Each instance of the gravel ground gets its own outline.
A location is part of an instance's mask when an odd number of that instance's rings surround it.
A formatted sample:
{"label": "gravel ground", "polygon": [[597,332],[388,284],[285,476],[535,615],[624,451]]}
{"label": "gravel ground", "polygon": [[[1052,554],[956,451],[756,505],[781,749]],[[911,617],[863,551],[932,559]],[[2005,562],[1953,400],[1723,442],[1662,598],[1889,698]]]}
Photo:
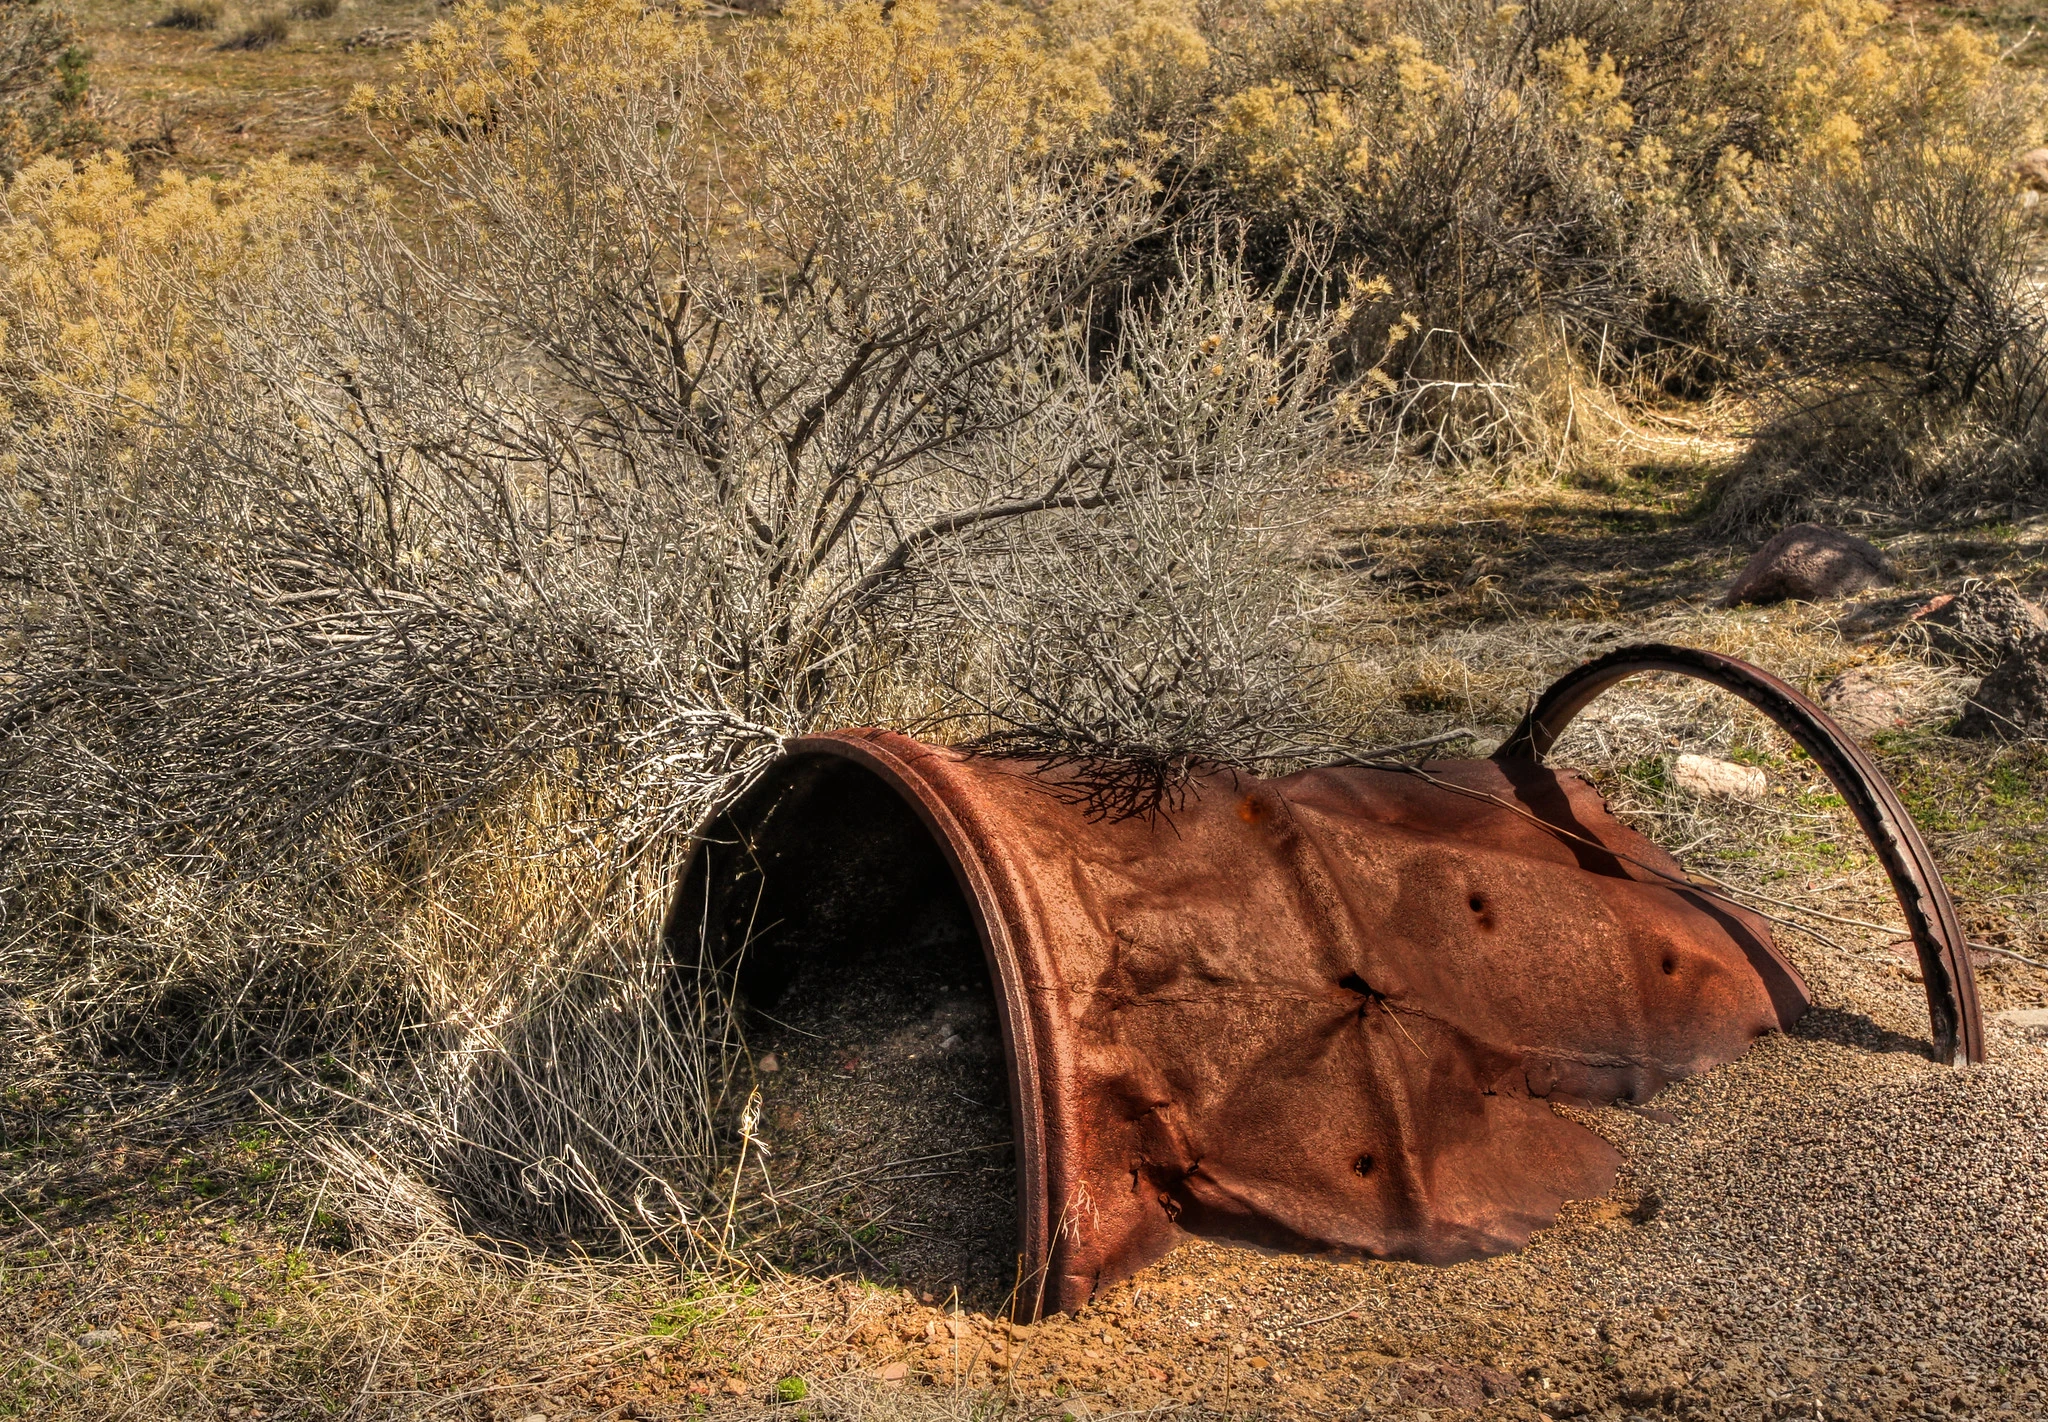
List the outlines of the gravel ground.
{"label": "gravel ground", "polygon": [[904,951],[870,954],[851,964],[812,961],[776,1009],[751,1032],[776,1209],[785,1226],[760,1245],[780,1266],[810,1273],[853,1272],[939,1302],[956,1299],[966,1308],[999,1311],[1013,1281],[1016,1206],[1006,1078],[999,1029],[979,946],[923,943]]}
{"label": "gravel ground", "polygon": [[1107,1292],[1081,1313],[1028,1330],[921,1306],[903,1295],[866,1294],[850,1314],[842,1376],[981,1385],[1027,1404],[1097,1416],[1131,1409],[1284,1416],[1828,1417],[2048,1417],[2048,1034],[1999,1033],[1997,1063],[1965,1072],[1936,1067],[1864,1014],[1840,1009],[1819,1011],[1795,1034],[1764,1039],[1746,1059],[1666,1092],[1653,1113],[1585,1115],[1628,1153],[1622,1183],[1608,1199],[1576,1205],[1520,1254],[1445,1269],[1284,1257],[1198,1241]]}

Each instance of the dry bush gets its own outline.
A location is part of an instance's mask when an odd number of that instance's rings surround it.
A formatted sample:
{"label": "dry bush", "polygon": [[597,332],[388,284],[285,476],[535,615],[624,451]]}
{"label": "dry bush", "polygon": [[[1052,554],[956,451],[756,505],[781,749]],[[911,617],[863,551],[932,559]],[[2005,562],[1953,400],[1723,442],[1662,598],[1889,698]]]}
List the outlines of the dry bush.
{"label": "dry bush", "polygon": [[331,18],[338,12],[340,0],[298,0],[287,11],[288,18],[295,20],[321,20]]}
{"label": "dry bush", "polygon": [[220,49],[253,51],[271,48],[288,42],[291,36],[290,20],[284,11],[269,11],[249,18],[235,34],[221,43]]}
{"label": "dry bush", "polygon": [[1382,425],[1398,449],[1442,459],[1546,452],[1570,436],[1568,408],[1550,412],[1536,387],[1568,381],[1695,395],[1739,368],[1750,351],[1739,298],[1768,247],[1763,223],[1788,183],[1890,145],[1936,142],[2006,159],[2023,104],[1983,43],[1961,28],[1895,30],[1870,0],[1824,0],[1793,6],[1738,0],[1589,1],[1505,7],[1427,0],[1368,6],[1345,0],[1277,6],[1064,0],[1044,20],[1099,91],[1106,130],[1165,163],[1164,201],[1178,210],[1223,211],[1244,222],[1253,265],[1276,286],[1288,253],[1307,232],[1352,279],[1356,310],[1336,371],[1375,389]]}
{"label": "dry bush", "polygon": [[75,23],[67,12],[42,0],[5,0],[0,5],[0,183],[9,180],[40,152],[80,152],[103,138],[88,105],[88,52],[79,41]]}
{"label": "dry bush", "polygon": [[[1103,351],[1083,313],[1147,225],[1145,180],[1074,160],[1085,103],[1014,27],[948,35],[918,6],[804,6],[716,43],[676,14],[594,0],[569,8],[461,6],[399,91],[365,98],[413,136],[397,157],[438,218],[424,233],[398,220],[386,191],[277,166],[233,187],[173,181],[144,194],[117,162],[40,170],[11,193],[4,386],[12,411],[5,489],[20,514],[0,537],[11,637],[0,690],[5,979],[44,1024],[80,1045],[177,1062],[342,1053],[390,1168],[451,1192],[464,1224],[607,1232],[701,1262],[730,1131],[725,1090],[739,1042],[720,983],[675,983],[658,924],[688,832],[772,758],[782,737],[830,720],[871,719],[879,695],[944,700],[957,649],[990,634],[991,603],[955,593],[1001,562],[1085,557],[1175,577],[1177,615],[1207,616],[1220,568],[1184,562],[1232,512],[1303,480],[1326,433],[1314,332],[1273,311],[1204,243]],[[1097,696],[1107,739],[1223,745],[1245,734],[1244,708],[1202,689],[1174,703]],[[1262,677],[1286,680],[1303,641],[1273,558],[1244,554],[1228,567],[1240,639],[1263,638]],[[1000,656],[973,683],[991,706],[1017,699]]]}
{"label": "dry bush", "polygon": [[217,28],[222,17],[223,7],[217,0],[179,0],[156,23],[157,27],[191,31],[205,31]]}
{"label": "dry bush", "polygon": [[1751,304],[1760,337],[1786,362],[1776,416],[1722,491],[1717,520],[1731,530],[1855,506],[1872,510],[1980,505],[2036,494],[2048,472],[2048,302],[2042,295],[2036,240],[2008,175],[1964,154],[1916,149],[1886,153],[1798,188],[1783,204]]}
{"label": "dry bush", "polygon": [[1056,527],[1010,524],[975,542],[967,574],[946,585],[963,658],[949,684],[983,728],[977,742],[994,750],[1094,768],[1108,814],[1148,809],[1198,763],[1259,760],[1307,737],[1328,736],[1334,696],[1299,642],[1315,621],[1306,586],[1276,573],[1302,516],[1323,422],[1311,394],[1323,384],[1331,327],[1322,322],[1283,319],[1225,254],[1182,252],[1178,279],[1158,300],[1127,309],[1107,362],[1116,378],[1094,382],[1078,367],[1060,373],[1077,397],[1059,424],[1031,422],[985,452],[1006,465],[1057,465],[1087,450],[1118,449],[1130,461],[1126,475],[1147,494],[1108,516],[1094,512]]}

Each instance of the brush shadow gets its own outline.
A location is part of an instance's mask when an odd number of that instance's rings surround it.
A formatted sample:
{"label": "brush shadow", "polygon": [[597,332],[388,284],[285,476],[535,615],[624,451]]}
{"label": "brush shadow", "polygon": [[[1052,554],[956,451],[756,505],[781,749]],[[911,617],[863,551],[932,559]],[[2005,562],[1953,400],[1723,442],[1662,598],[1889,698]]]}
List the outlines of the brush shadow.
{"label": "brush shadow", "polygon": [[1931,1045],[1927,1040],[1910,1036],[1880,1025],[1866,1015],[1839,1008],[1814,1005],[1790,1031],[1790,1035],[1805,1039],[1829,1042],[1875,1053],[1906,1053],[1932,1059]]}

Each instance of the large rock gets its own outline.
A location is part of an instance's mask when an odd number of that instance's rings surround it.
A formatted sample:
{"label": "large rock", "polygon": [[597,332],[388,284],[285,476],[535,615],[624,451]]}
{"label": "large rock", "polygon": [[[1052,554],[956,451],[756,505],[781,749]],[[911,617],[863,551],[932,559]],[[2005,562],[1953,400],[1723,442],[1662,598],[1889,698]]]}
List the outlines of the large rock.
{"label": "large rock", "polygon": [[2030,637],[2013,646],[1999,664],[1983,678],[1955,728],[1959,736],[2011,738],[2048,735],[2048,633]]}
{"label": "large rock", "polygon": [[2048,614],[2010,587],[1972,581],[1960,593],[1940,595],[1913,614],[1912,624],[1923,632],[1930,649],[1983,671],[1997,666],[2016,646],[2033,636],[2048,632]]}
{"label": "large rock", "polygon": [[1833,719],[1854,736],[1867,739],[1881,731],[1902,728],[1910,724],[1915,710],[1914,699],[1906,688],[1869,669],[1855,668],[1842,674],[1825,685],[1820,692],[1820,702]]}
{"label": "large rock", "polygon": [[1792,600],[1815,601],[1844,597],[1895,583],[1898,577],[1883,552],[1871,543],[1841,531],[1807,522],[1786,528],[1771,539],[1749,560],[1731,585],[1724,600],[1724,606]]}

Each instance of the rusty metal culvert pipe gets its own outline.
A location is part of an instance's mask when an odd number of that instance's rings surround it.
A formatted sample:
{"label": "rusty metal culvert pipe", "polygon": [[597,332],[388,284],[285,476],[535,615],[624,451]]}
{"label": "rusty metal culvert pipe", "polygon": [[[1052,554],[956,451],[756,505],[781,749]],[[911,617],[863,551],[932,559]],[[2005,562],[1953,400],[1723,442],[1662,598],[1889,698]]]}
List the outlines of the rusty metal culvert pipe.
{"label": "rusty metal culvert pipe", "polygon": [[1620,1163],[1612,1145],[1550,1104],[1640,1104],[1670,1082],[1738,1057],[1757,1036],[1793,1025],[1812,999],[1759,916],[1687,880],[1678,861],[1613,818],[1582,778],[1539,763],[1558,733],[1602,689],[1641,670],[1684,671],[1743,695],[1794,736],[1845,795],[1894,877],[1926,971],[1938,1054],[1982,1055],[1970,962],[1945,890],[1903,808],[1870,761],[1813,704],[1753,667],[1702,651],[1638,646],[1594,661],[1556,683],[1491,760],[1335,765],[1271,779],[1224,769],[1199,776],[1173,805],[1150,817],[1090,818],[1083,771],[967,754],[872,729],[805,737],[699,839],[670,916],[671,943],[735,971],[741,993],[772,999],[799,954],[832,954],[862,935],[901,934],[948,910],[970,919],[985,954],[1004,1038],[1018,1176],[1019,1318],[1072,1309],[1194,1234],[1286,1249],[1445,1264],[1517,1249],[1568,1200],[1605,1194]]}

